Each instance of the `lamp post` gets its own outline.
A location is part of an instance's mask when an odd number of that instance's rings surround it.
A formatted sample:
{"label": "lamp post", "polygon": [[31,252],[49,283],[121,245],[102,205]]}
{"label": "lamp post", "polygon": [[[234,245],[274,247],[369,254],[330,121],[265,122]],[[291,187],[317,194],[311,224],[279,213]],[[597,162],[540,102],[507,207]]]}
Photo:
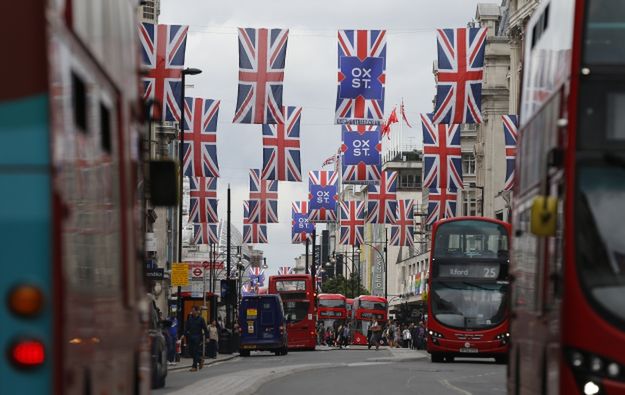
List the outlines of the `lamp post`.
{"label": "lamp post", "polygon": [[[196,68],[185,68],[181,74],[181,92],[180,115],[179,125],[180,139],[178,156],[179,154],[180,167],[179,172],[180,176],[179,183],[179,195],[178,220],[179,224],[178,231],[178,263],[182,263],[182,232],[183,228],[182,219],[183,193],[183,186],[184,174],[183,170],[184,131],[184,109],[185,87],[185,75],[199,75],[202,71]],[[181,322],[181,328],[184,329],[184,316],[182,310],[181,286],[177,286],[178,321]]]}
{"label": "lamp post", "polygon": [[[344,254],[338,254],[334,251],[330,258],[330,262],[327,262],[324,266],[328,268],[332,267],[336,274],[337,270],[336,266],[337,262],[336,256],[339,255],[344,259],[350,259]],[[352,291],[352,296],[355,296],[355,293],[353,291],[353,283],[351,280],[353,273],[353,259],[352,262],[352,268],[349,272],[349,277],[345,276],[345,278],[350,280]],[[344,292],[346,297],[348,294],[348,285],[346,281]],[[346,261],[344,263],[346,274],[349,268]],[[359,284],[359,291],[360,289],[360,282]]]}

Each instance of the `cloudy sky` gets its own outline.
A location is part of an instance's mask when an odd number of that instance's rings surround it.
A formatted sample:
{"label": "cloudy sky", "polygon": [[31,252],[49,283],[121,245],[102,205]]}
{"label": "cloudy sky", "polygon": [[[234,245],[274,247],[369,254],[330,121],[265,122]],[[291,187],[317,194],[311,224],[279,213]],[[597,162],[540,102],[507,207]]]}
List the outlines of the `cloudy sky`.
{"label": "cloudy sky", "polygon": [[[287,50],[283,104],[302,106],[301,137],[303,183],[279,182],[279,224],[268,224],[270,244],[255,246],[265,252],[271,273],[276,273],[278,266],[292,266],[294,258],[304,252],[304,246],[290,244],[290,209],[292,200],[306,200],[308,171],[319,169],[324,159],[331,156],[340,142],[340,127],[333,124],[337,82],[337,29],[387,29],[387,57],[385,110],[386,116],[403,97],[409,121],[416,126],[419,113],[431,111],[434,86],[432,63],[436,57],[434,32],[436,28],[465,26],[474,16],[477,2],[501,3],[497,0],[388,0],[384,1],[358,0],[318,0],[312,1],[290,0],[238,0],[224,1],[188,0],[161,0],[159,23],[190,25],[186,52],[186,66],[203,69],[202,75],[187,77],[187,95],[221,100],[218,131],[218,157],[221,173],[219,184],[219,216],[226,217],[226,189],[228,182],[232,189],[232,223],[241,230],[242,218],[242,203],[248,194],[248,169],[262,167],[262,134],[260,125],[231,124],[237,99],[238,59],[237,27],[290,28]],[[421,135],[417,128],[404,128],[404,144],[420,144]]]}

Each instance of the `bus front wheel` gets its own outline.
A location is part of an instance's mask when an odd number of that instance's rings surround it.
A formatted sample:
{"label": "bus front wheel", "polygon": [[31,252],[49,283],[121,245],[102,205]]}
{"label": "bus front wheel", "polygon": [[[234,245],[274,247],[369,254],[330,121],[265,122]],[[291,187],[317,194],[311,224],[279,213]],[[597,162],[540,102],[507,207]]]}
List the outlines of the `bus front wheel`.
{"label": "bus front wheel", "polygon": [[434,363],[442,363],[444,360],[443,354],[442,353],[432,352],[431,355],[431,362]]}

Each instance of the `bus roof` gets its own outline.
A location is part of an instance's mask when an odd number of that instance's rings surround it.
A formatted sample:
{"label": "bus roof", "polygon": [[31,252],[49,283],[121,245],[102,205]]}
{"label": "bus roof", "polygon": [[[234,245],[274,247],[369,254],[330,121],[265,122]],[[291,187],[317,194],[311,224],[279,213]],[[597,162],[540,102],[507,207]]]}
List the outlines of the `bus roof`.
{"label": "bus roof", "polygon": [[360,300],[376,302],[380,302],[387,303],[387,300],[383,297],[376,296],[370,295],[362,295],[356,298],[356,299]]}
{"label": "bus roof", "polygon": [[506,227],[510,227],[509,223],[498,219],[485,217],[475,216],[463,216],[461,217],[457,217],[447,218],[437,221],[436,221],[434,225],[438,226],[438,225],[449,222],[464,221],[468,220],[481,221],[496,223]]}
{"label": "bus roof", "polygon": [[325,293],[321,294],[318,294],[318,298],[320,299],[327,300],[334,300],[338,299],[342,300],[346,300],[345,296],[341,294],[332,294]]}

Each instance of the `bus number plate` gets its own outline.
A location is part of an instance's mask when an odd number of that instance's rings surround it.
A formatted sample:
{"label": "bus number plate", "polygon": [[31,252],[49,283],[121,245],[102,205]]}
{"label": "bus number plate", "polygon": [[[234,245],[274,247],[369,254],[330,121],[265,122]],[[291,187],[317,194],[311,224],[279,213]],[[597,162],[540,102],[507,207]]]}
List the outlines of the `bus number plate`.
{"label": "bus number plate", "polygon": [[476,348],[460,348],[459,352],[460,351],[462,353],[477,353],[480,351]]}

